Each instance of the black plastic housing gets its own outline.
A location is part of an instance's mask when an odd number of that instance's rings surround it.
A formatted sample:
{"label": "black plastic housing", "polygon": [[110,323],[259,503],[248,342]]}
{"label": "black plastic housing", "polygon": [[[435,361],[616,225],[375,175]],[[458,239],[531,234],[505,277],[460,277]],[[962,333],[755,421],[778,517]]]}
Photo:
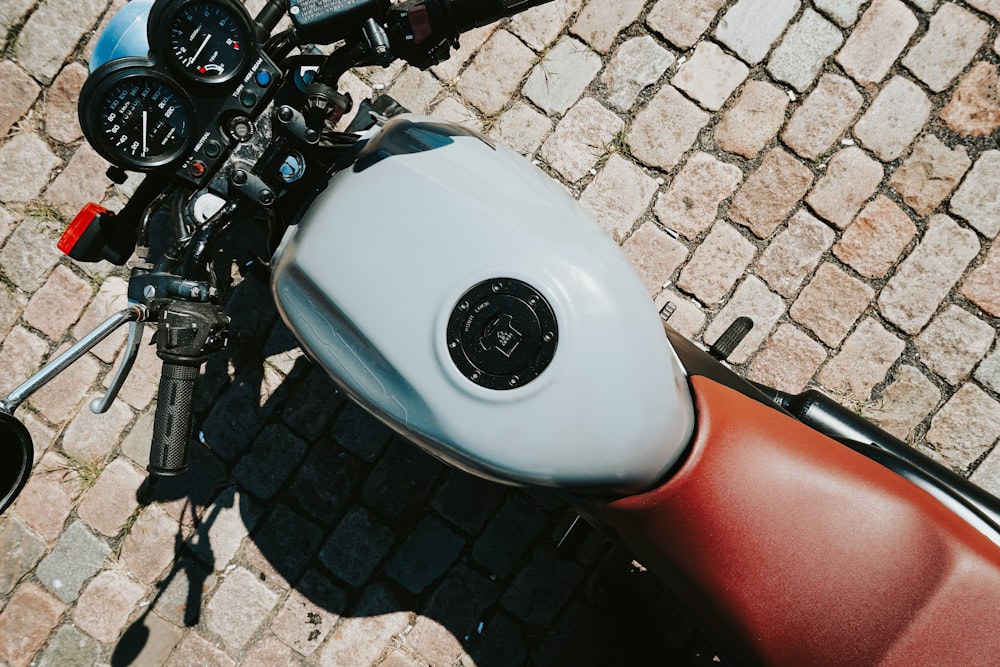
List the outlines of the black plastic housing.
{"label": "black plastic housing", "polygon": [[365,20],[374,16],[378,4],[377,0],[289,0],[288,12],[297,31],[311,41],[329,44],[347,36],[348,32],[360,26]]}

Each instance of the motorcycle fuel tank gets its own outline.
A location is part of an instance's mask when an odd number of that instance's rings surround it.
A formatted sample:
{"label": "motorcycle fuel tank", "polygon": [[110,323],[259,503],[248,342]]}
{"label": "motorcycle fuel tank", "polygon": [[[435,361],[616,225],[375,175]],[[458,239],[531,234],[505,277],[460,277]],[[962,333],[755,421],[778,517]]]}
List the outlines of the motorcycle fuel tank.
{"label": "motorcycle fuel tank", "polygon": [[272,288],[282,316],[311,358],[326,370],[349,394],[404,436],[451,464],[502,482],[565,488],[635,491],[651,486],[673,466],[688,445],[695,421],[692,400],[648,293],[617,246],[562,187],[518,155],[459,127],[411,115],[392,119],[363,149],[353,167],[338,173],[285,238],[273,261]]}

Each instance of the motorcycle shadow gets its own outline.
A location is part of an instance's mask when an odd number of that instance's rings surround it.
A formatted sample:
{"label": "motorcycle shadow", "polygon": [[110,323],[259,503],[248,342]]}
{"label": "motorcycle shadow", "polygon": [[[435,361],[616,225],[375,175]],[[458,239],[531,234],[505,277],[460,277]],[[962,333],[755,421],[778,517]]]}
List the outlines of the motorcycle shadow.
{"label": "motorcycle shadow", "polygon": [[714,664],[717,660],[687,614],[652,577],[604,537],[594,532],[570,558],[554,547],[573,517],[554,499],[500,486],[449,468],[391,432],[347,398],[299,353],[261,281],[243,280],[234,291],[227,310],[233,318],[234,345],[211,358],[199,387],[190,470],[180,477],[153,479],[139,491],[140,503],[180,506],[172,567],[157,585],[156,596],[129,628],[114,651],[112,666],[139,663],[151,644],[152,611],[178,626],[190,627],[234,656],[245,656],[274,636],[285,645],[289,661],[317,664],[533,665]]}

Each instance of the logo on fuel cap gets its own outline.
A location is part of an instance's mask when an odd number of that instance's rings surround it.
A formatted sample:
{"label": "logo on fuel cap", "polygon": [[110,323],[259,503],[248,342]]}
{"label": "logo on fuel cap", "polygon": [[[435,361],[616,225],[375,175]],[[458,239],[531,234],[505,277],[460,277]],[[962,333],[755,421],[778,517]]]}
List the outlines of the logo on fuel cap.
{"label": "logo on fuel cap", "polygon": [[447,344],[452,361],[464,376],[479,386],[494,390],[509,390],[524,386],[539,376],[553,360],[558,341],[558,329],[555,315],[548,301],[533,287],[522,281],[510,278],[497,278],[481,282],[466,292],[453,309],[447,326]]}

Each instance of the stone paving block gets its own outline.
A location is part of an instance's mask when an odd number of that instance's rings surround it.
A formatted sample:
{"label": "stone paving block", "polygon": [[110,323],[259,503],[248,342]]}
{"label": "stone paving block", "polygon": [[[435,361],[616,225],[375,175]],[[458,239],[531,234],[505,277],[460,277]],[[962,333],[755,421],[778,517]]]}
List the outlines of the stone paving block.
{"label": "stone paving block", "polygon": [[17,222],[8,210],[1,205],[0,206],[0,247],[4,244],[12,232]]}
{"label": "stone paving block", "polygon": [[323,642],[339,621],[347,606],[347,596],[342,590],[314,571],[310,571],[291,593],[278,612],[271,625],[271,631],[287,645],[305,656],[311,655]]}
{"label": "stone paving block", "polygon": [[584,96],[563,118],[556,127],[555,132],[543,143],[540,154],[547,163],[569,181],[577,181],[589,173],[600,157],[608,153],[608,147],[624,126],[624,122],[619,117],[592,98]]}
{"label": "stone paving block", "polygon": [[485,623],[482,635],[470,649],[471,660],[477,665],[487,665],[492,663],[498,665],[521,665],[526,663],[528,650],[524,636],[517,623],[504,613],[500,612],[495,614]]}
{"label": "stone paving block", "polygon": [[1000,3],[996,0],[968,0],[969,5],[979,10],[992,16],[996,19],[1000,20]]}
{"label": "stone paving block", "polygon": [[450,573],[435,590],[404,641],[406,646],[411,647],[421,656],[432,664],[453,665],[464,651],[463,642],[478,634],[483,613],[500,596],[497,586],[483,576],[459,565]]}
{"label": "stone paving block", "polygon": [[807,167],[781,148],[776,146],[766,154],[757,170],[750,174],[735,195],[729,208],[729,217],[732,221],[747,227],[759,238],[768,238],[800,201],[812,183],[813,174]]}
{"label": "stone paving block", "polygon": [[782,141],[800,156],[815,161],[822,154],[830,150],[841,138],[862,107],[863,97],[849,80],[834,74],[823,74],[815,88],[795,111],[781,135]]}
{"label": "stone paving block", "polygon": [[504,578],[510,576],[516,569],[520,561],[547,523],[545,516],[531,500],[521,495],[511,495],[476,540],[472,552],[473,559],[492,574]]}
{"label": "stone paving block", "polygon": [[1000,348],[997,348],[978,366],[974,374],[975,379],[990,390],[1000,393]]}
{"label": "stone paving block", "polygon": [[[605,621],[599,617],[594,608],[583,603],[572,603],[561,615],[559,621],[553,630],[540,645],[536,653],[537,664],[568,664],[579,665],[589,663],[614,662],[619,659],[619,649],[610,642],[608,637],[616,631],[612,628],[605,627]],[[638,649],[636,655],[642,655],[642,649]]]}
{"label": "stone paving block", "polygon": [[392,442],[389,448],[368,477],[361,489],[361,500],[375,512],[388,519],[397,519],[410,514],[420,507],[425,498],[429,495],[436,481],[443,471],[439,461],[407,442]]}
{"label": "stone paving block", "polygon": [[[159,378],[162,371],[162,362],[156,354],[153,338],[156,329],[147,326],[142,333],[138,355],[130,372],[118,395],[119,399],[135,409],[141,411],[146,409],[153,404],[158,388]],[[109,373],[105,375],[102,385],[106,388],[110,385],[113,376]],[[203,388],[209,383],[202,381],[198,385]],[[196,398],[196,412],[198,407]]]}
{"label": "stone paving block", "polygon": [[928,229],[916,249],[903,261],[878,297],[878,306],[884,317],[909,334],[917,334],[929,320],[947,294],[960,278],[971,261],[979,253],[980,245],[974,232],[962,228],[949,217],[937,214],[929,220]]}
{"label": "stone paving block", "polygon": [[836,60],[852,78],[864,87],[881,82],[912,37],[918,26],[917,19],[901,0],[874,0],[849,35]]}
{"label": "stone paving block", "polygon": [[849,224],[863,204],[874,194],[884,175],[883,168],[879,162],[871,158],[862,150],[854,146],[850,146],[839,151],[831,158],[824,173],[806,199],[810,207],[819,215],[841,230]]}
{"label": "stone paving block", "polygon": [[578,12],[582,4],[582,0],[557,0],[530,9],[516,15],[511,19],[508,29],[536,51],[543,51],[564,29],[569,19]]}
{"label": "stone paving block", "polygon": [[115,641],[121,633],[136,605],[145,593],[145,588],[118,571],[108,570],[102,572],[95,577],[81,594],[73,613],[73,620],[78,627],[100,641],[106,643]]}
{"label": "stone paving block", "polygon": [[483,123],[477,113],[465,105],[452,95],[448,95],[435,106],[431,111],[431,115],[436,117],[468,128],[478,132],[482,132],[484,127]]}
{"label": "stone paving block", "polygon": [[[62,231],[60,224],[43,216],[29,215],[17,224],[0,253],[0,264],[3,268],[4,275],[22,290],[29,293],[33,292],[43,285],[50,271],[59,261],[62,255],[53,242]],[[1,194],[0,200],[7,201]],[[10,146],[10,142],[3,147]]]}
{"label": "stone paving block", "polygon": [[696,239],[709,229],[718,217],[720,203],[733,194],[743,175],[739,167],[721,161],[706,153],[697,152],[692,155],[674,178],[667,190],[657,200],[653,210],[659,221],[665,226],[692,240]]}
{"label": "stone paving block", "polygon": [[197,634],[189,633],[177,646],[165,664],[165,667],[188,667],[196,665],[200,667],[234,667],[236,663],[222,651]]}
{"label": "stone paving block", "polygon": [[[119,277],[111,276],[102,282],[96,295],[93,295],[83,314],[71,330],[73,337],[78,340],[85,336],[113,314],[125,308],[127,304],[127,282]],[[123,329],[110,336],[92,349],[91,353],[102,361],[109,364],[115,361],[118,353],[126,339],[126,331]]]}
{"label": "stone paving block", "polygon": [[505,30],[496,30],[463,74],[458,85],[458,90],[464,99],[471,103],[486,115],[496,114],[506,106],[511,95],[516,91],[524,76],[534,63],[535,55],[525,44]]}
{"label": "stone paving block", "polygon": [[533,155],[553,129],[552,121],[529,105],[522,102],[516,102],[500,116],[489,132],[489,136],[523,155]]}
{"label": "stone paving block", "polygon": [[985,40],[989,31],[989,23],[951,2],[942,4],[940,8],[931,18],[928,30],[918,43],[903,57],[902,64],[934,92],[940,92],[946,89],[971,61]]}
{"label": "stone paving block", "polygon": [[[0,341],[9,334],[20,317],[27,302],[25,296],[21,293],[3,286],[0,290]],[[8,390],[13,388],[27,376],[16,375],[7,379]],[[5,372],[10,373],[12,369],[6,367]],[[39,341],[43,343],[40,338],[34,337]]]}
{"label": "stone paving block", "polygon": [[534,552],[528,565],[518,575],[514,582],[501,597],[500,605],[528,625],[547,627],[552,625],[584,575],[584,571],[573,563],[554,558],[547,552],[551,547],[546,546]]}
{"label": "stone paving block", "polygon": [[152,505],[144,508],[129,530],[122,543],[119,559],[129,573],[141,583],[150,584],[157,583],[166,569],[173,562],[182,541],[181,534],[182,526],[158,505]]}
{"label": "stone paving block", "polygon": [[70,423],[63,436],[63,449],[69,454],[84,462],[104,461],[119,443],[128,425],[134,419],[134,412],[120,401],[115,401],[105,413],[96,415],[86,406],[101,395],[91,394],[86,397],[85,402]]}
{"label": "stone paving block", "polygon": [[326,667],[354,667],[376,663],[389,647],[392,638],[409,624],[409,613],[395,599],[390,591],[382,586],[372,586],[364,591],[358,607],[352,610],[350,616],[343,618],[328,638],[319,662]]}
{"label": "stone paving block", "polygon": [[65,66],[53,83],[46,91],[45,120],[46,133],[51,137],[65,144],[72,143],[83,137],[79,122],[77,110],[80,90],[87,76],[87,68],[75,62]]}
{"label": "stone paving block", "polygon": [[3,555],[0,565],[0,595],[6,596],[23,577],[33,570],[45,552],[46,546],[44,541],[32,532],[16,513],[9,512],[0,524],[0,551]]}
{"label": "stone paving block", "polygon": [[693,295],[707,305],[713,305],[719,302],[732,288],[741,277],[756,254],[756,247],[734,228],[723,221],[719,221],[695,251],[691,260],[681,272],[676,286],[682,290]]}
{"label": "stone paving block", "polygon": [[636,222],[648,208],[651,200],[658,186],[656,180],[646,174],[642,168],[617,154],[612,154],[603,168],[594,180],[584,191],[579,201],[583,208],[589,212],[617,243],[621,243],[630,232]]}
{"label": "stone paving block", "polygon": [[256,570],[271,584],[287,588],[296,582],[305,570],[309,562],[318,551],[323,541],[323,532],[320,527],[297,514],[288,507],[281,505],[274,509],[261,526],[243,546],[243,561]]}
{"label": "stone paving block", "polygon": [[848,399],[867,401],[874,387],[885,379],[887,372],[900,356],[905,348],[905,343],[887,330],[871,317],[864,319],[840,347],[840,352],[821,370],[818,380],[827,388]]}
{"label": "stone paving block", "polygon": [[280,411],[282,422],[307,441],[316,441],[323,435],[329,432],[331,422],[335,414],[335,408],[341,404],[339,392],[332,380],[322,371],[315,367],[308,367],[298,380],[291,396]]}
{"label": "stone paving block", "polygon": [[411,593],[420,593],[438,579],[454,564],[465,545],[463,538],[434,517],[425,517],[401,545],[386,565],[386,575]]}
{"label": "stone paving block", "polygon": [[385,92],[395,99],[406,108],[415,113],[426,113],[435,99],[442,94],[443,89],[439,82],[431,73],[408,65]]}
{"label": "stone paving block", "polygon": [[163,579],[162,584],[164,588],[158,591],[153,608],[157,615],[166,619],[168,625],[179,627],[192,627],[200,624],[204,601],[218,582],[218,577],[210,572],[202,563],[189,556],[180,556],[171,568],[171,577]]}
{"label": "stone paving block", "polygon": [[0,103],[0,137],[6,137],[15,123],[22,119],[33,105],[38,96],[41,89],[35,81],[16,64],[4,59],[0,64],[0,80],[4,80],[5,88],[5,94]]}
{"label": "stone paving block", "polygon": [[[22,23],[28,12],[34,7],[35,3],[28,0],[7,0],[0,5],[0,24],[7,26],[13,26]],[[5,49],[10,39],[17,36],[5,31],[0,37],[0,49]]]}
{"label": "stone paving block", "polygon": [[81,144],[68,163],[45,192],[46,199],[57,207],[67,220],[72,220],[84,205],[92,201],[98,202],[104,200],[109,182],[102,176],[95,178],[95,174],[103,174],[111,165],[101,157],[87,144]]}
{"label": "stone paving block", "polygon": [[47,425],[33,412],[23,411],[18,414],[18,418],[26,427],[32,439],[34,452],[34,463],[37,464],[43,455],[51,450],[57,436],[57,431]]}
{"label": "stone paving block", "polygon": [[806,8],[799,20],[790,27],[784,38],[772,54],[767,64],[767,70],[776,80],[786,82],[801,93],[808,89],[816,79],[828,58],[833,55],[843,42],[843,36],[838,28],[813,10]]}
{"label": "stone paving block", "polygon": [[996,317],[1000,316],[1000,262],[1000,246],[993,245],[987,254],[983,264],[970,273],[961,287],[961,291],[964,296],[988,313]]}
{"label": "stone paving block", "polygon": [[106,543],[91,532],[80,520],[72,522],[63,533],[53,549],[42,561],[36,570],[37,578],[63,602],[72,602],[78,597],[85,582],[97,573],[102,567],[110,551]]}
{"label": "stone paving block", "polygon": [[0,659],[6,660],[11,667],[23,667],[28,665],[33,655],[43,646],[65,610],[65,605],[31,582],[27,582],[17,589],[0,616]]}
{"label": "stone paving block", "polygon": [[136,508],[136,493],[147,476],[123,458],[117,458],[106,467],[92,488],[87,491],[78,509],[78,514],[90,527],[107,536],[114,536]]}
{"label": "stone paving block", "polygon": [[696,44],[715,18],[716,14],[725,4],[725,0],[658,0],[649,13],[646,20],[648,27],[659,33],[672,44],[682,49],[686,49]]}
{"label": "stone paving block", "polygon": [[47,354],[49,345],[40,337],[21,326],[15,326],[6,337],[2,350],[5,365],[4,372],[4,377],[0,378],[0,391],[5,396],[41,367],[43,361]]}
{"label": "stone paving block", "polygon": [[622,111],[630,109],[641,92],[658,81],[676,59],[673,53],[659,45],[652,37],[647,35],[630,39],[617,48],[600,79],[607,90],[607,100],[614,107]]}
{"label": "stone paving block", "polygon": [[143,633],[149,633],[145,642],[141,647],[129,647],[134,650],[139,649],[137,654],[130,664],[139,665],[161,665],[165,663],[168,657],[181,638],[181,629],[163,620],[155,612],[142,617],[140,628],[144,628]]}
{"label": "stone paving block", "polygon": [[9,202],[26,202],[38,196],[47,184],[54,170],[62,165],[62,162],[51,150],[45,142],[38,134],[29,131],[13,136],[0,147],[0,172],[9,175],[0,181],[0,201]]}
{"label": "stone paving block", "polygon": [[668,289],[663,291],[655,298],[655,304],[664,320],[674,329],[690,340],[695,338],[703,329],[707,319],[702,307],[689,297],[684,296],[673,290]]}
{"label": "stone paving block", "polygon": [[219,400],[215,402],[210,413],[203,423],[201,432],[207,445],[224,460],[231,461],[241,454],[249,445],[281,400],[272,397],[284,385],[284,376],[268,365],[262,369],[255,367],[248,367],[236,377]]}
{"label": "stone paving block", "polygon": [[188,541],[189,550],[205,563],[212,566],[215,571],[223,571],[239,550],[243,541],[255,527],[261,516],[261,509],[247,494],[240,492],[234,487],[228,487],[219,494],[214,503],[203,510],[195,531]]}
{"label": "stone paving block", "polygon": [[728,360],[734,364],[742,364],[758,349],[785,311],[786,305],[784,300],[769,290],[759,278],[751,275],[746,278],[736,290],[725,306],[713,320],[704,334],[705,343],[712,346],[731,324],[740,317],[749,317],[753,322],[753,328],[736,349],[729,355]]}
{"label": "stone paving block", "polygon": [[619,33],[625,28],[637,20],[645,4],[645,0],[621,0],[612,3],[588,1],[570,29],[572,33],[582,38],[593,48],[604,55],[609,52]]}
{"label": "stone paving block", "polygon": [[239,664],[243,667],[272,667],[276,665],[284,665],[290,667],[304,664],[292,650],[274,637],[268,636],[262,640],[253,644]]}
{"label": "stone paving block", "polygon": [[388,553],[395,540],[394,533],[390,528],[371,516],[367,511],[360,507],[352,507],[346,514],[320,552],[319,559],[335,576],[352,586],[358,587],[364,585],[375,569]]}
{"label": "stone paving block", "polygon": [[985,356],[994,342],[997,333],[991,325],[960,307],[950,304],[941,314],[937,316],[915,340],[915,344],[921,359],[927,366],[950,384],[955,385],[968,378],[974,368]]}
{"label": "stone paving block", "polygon": [[749,73],[749,68],[737,59],[727,54],[713,42],[705,41],[698,44],[690,58],[681,64],[672,81],[673,85],[687,94],[709,110],[718,111],[746,78]]}
{"label": "stone paving block", "polygon": [[794,394],[803,391],[820,366],[827,358],[826,349],[793,324],[780,324],[761,351],[755,358],[748,372],[748,378],[780,390]]}
{"label": "stone paving block", "polygon": [[755,267],[755,272],[767,282],[769,286],[784,297],[789,298],[795,295],[806,278],[811,274],[818,264],[822,255],[828,250],[834,241],[835,235],[833,231],[802,208],[791,218],[787,228],[778,234],[765,249]]}
{"label": "stone paving block", "polygon": [[657,294],[668,280],[687,258],[688,250],[685,245],[650,222],[645,222],[639,228],[625,243],[622,247],[631,264],[639,274],[648,292],[652,295]]}
{"label": "stone paving block", "polygon": [[247,455],[242,458],[233,472],[234,477],[246,490],[263,499],[270,499],[276,494],[290,473],[300,462],[306,450],[306,443],[293,434],[289,429],[281,425],[269,425],[264,428],[254,441]]}
{"label": "stone paving block", "polygon": [[1000,449],[995,447],[985,458],[976,469],[969,479],[975,484],[983,488],[994,495],[1000,494]]}
{"label": "stone paving block", "polygon": [[941,399],[941,392],[919,369],[903,364],[893,375],[891,384],[883,391],[881,399],[872,406],[866,416],[879,426],[907,443],[912,440],[915,429],[937,406]]}
{"label": "stone paving block", "polygon": [[61,667],[69,665],[93,665],[97,664],[101,655],[101,647],[94,639],[80,631],[71,625],[63,625],[54,633],[48,647],[37,662],[38,667]]}
{"label": "stone paving block", "polygon": [[715,32],[716,38],[736,53],[748,64],[757,64],[765,58],[772,45],[784,31],[789,22],[798,11],[800,4],[799,0],[738,0],[721,19]]}
{"label": "stone paving block", "polygon": [[960,80],[946,106],[942,109],[940,116],[950,130],[962,135],[973,137],[987,137],[1000,128],[1000,97],[996,94],[1000,86],[1000,76],[996,66],[986,61],[980,61],[975,64]]}
{"label": "stone paving block", "polygon": [[525,96],[548,114],[564,114],[580,97],[603,66],[601,58],[584,44],[572,38],[564,38],[557,43],[531,71],[522,89]]}
{"label": "stone paving block", "polygon": [[432,506],[441,516],[467,534],[475,534],[482,530],[488,520],[493,516],[503,499],[505,489],[498,484],[475,477],[456,469],[450,469],[445,480],[439,487],[432,501]]}
{"label": "stone paving block", "polygon": [[933,134],[926,134],[917,141],[910,155],[902,165],[896,169],[889,181],[889,186],[895,189],[902,197],[904,202],[920,215],[926,215],[934,211],[955,188],[972,163],[965,148],[959,144],[951,149]]}
{"label": "stone paving block", "polygon": [[853,25],[857,19],[860,7],[865,3],[865,0],[814,0],[814,4],[816,8],[825,13],[839,25],[845,28]]}
{"label": "stone paving block", "polygon": [[1000,436],[1000,404],[975,384],[967,383],[961,387],[933,418],[926,439],[939,459],[956,470],[964,471],[995,444]]}
{"label": "stone paving block", "polygon": [[988,150],[983,152],[962,184],[952,198],[950,204],[951,211],[965,219],[987,239],[994,239],[1000,232],[1000,195],[997,191],[996,184],[1000,179],[1000,151]]}
{"label": "stone paving block", "polygon": [[803,290],[790,309],[791,317],[814,333],[826,344],[832,348],[836,348],[870,304],[875,295],[875,290],[831,263],[825,263],[820,266],[812,280]]}
{"label": "stone paving block", "polygon": [[47,84],[51,82],[86,31],[91,29],[107,6],[105,0],[54,0],[41,4],[31,15],[18,36],[14,49],[18,61],[26,70],[43,83]]}
{"label": "stone paving block", "polygon": [[[465,32],[460,37],[460,48],[451,51],[451,55],[447,60],[432,67],[431,71],[441,80],[448,83],[456,81],[462,69],[493,33],[496,29],[497,25],[488,25]],[[343,78],[340,85],[343,86]]]}
{"label": "stone paving block", "polygon": [[894,76],[882,89],[869,108],[855,126],[854,133],[864,146],[868,148],[884,161],[888,162],[897,158],[909,149],[910,145],[930,117],[931,101],[918,85],[901,76]]}
{"label": "stone paving block", "polygon": [[312,516],[325,524],[332,523],[361,479],[361,463],[355,458],[342,450],[327,443],[321,443],[310,452],[291,486],[291,492],[302,508]]}
{"label": "stone paving block", "polygon": [[[91,417],[99,417],[91,414],[86,415],[79,411],[86,396],[81,395],[81,388],[87,388],[95,382],[100,371],[100,366],[94,358],[88,355],[79,359],[37,392],[29,399],[29,403],[51,422],[58,424],[74,416],[82,421],[82,425],[76,432],[87,436],[87,445],[100,442],[107,443],[107,439],[101,439],[101,434],[90,429],[81,430],[82,426],[95,426]],[[75,434],[73,439],[63,439],[72,450],[76,445]],[[48,358],[53,359],[68,346],[63,346]]]}
{"label": "stone paving block", "polygon": [[346,449],[369,463],[373,462],[382,451],[392,435],[391,430],[353,402],[350,402],[336,419],[331,434],[335,441]]}
{"label": "stone paving block", "polygon": [[749,80],[745,85],[737,101],[725,114],[714,130],[714,137],[720,149],[752,159],[775,137],[785,120],[785,111],[789,103],[787,95],[777,87],[765,81]]}
{"label": "stone paving block", "polygon": [[916,227],[907,214],[885,196],[880,194],[864,208],[833,248],[833,252],[836,256],[863,276],[869,278],[884,278],[896,264],[916,233]]}
{"label": "stone paving block", "polygon": [[279,596],[249,571],[240,566],[228,573],[205,607],[205,626],[220,637],[230,652],[237,652],[242,649],[278,602]]}
{"label": "stone paving block", "polygon": [[694,145],[700,131],[710,121],[710,115],[700,109],[670,85],[664,85],[645,108],[637,114],[627,138],[628,146],[634,156],[646,164],[668,170],[677,165],[682,155]]}
{"label": "stone paving block", "polygon": [[27,525],[39,533],[49,542],[57,540],[80,492],[78,477],[71,469],[67,460],[54,452],[47,452],[33,471],[14,505],[14,509]]}
{"label": "stone paving block", "polygon": [[25,321],[54,340],[60,340],[73,323],[78,319],[93,295],[90,284],[65,266],[57,266],[43,286],[33,295],[24,312]]}

